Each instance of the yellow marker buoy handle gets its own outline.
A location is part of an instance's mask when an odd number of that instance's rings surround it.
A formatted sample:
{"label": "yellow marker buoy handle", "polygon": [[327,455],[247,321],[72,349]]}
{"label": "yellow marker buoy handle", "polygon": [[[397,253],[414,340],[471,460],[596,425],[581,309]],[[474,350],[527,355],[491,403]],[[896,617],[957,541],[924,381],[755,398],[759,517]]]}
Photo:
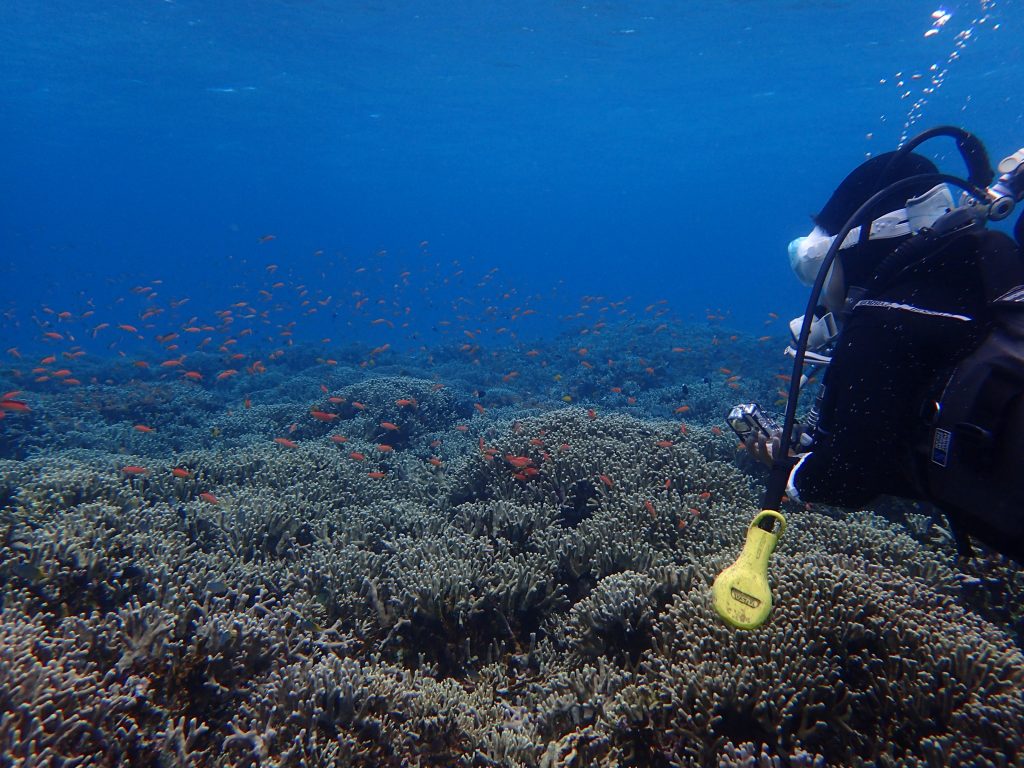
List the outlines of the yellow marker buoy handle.
{"label": "yellow marker buoy handle", "polygon": [[[736,562],[720,573],[712,587],[713,604],[718,612],[727,623],[741,629],[755,629],[765,622],[770,612],[772,604],[771,593],[767,577],[768,561],[786,527],[785,517],[777,511],[765,509],[756,515],[747,530],[745,544]],[[779,524],[776,530],[768,530],[763,526],[769,524],[769,517]]]}

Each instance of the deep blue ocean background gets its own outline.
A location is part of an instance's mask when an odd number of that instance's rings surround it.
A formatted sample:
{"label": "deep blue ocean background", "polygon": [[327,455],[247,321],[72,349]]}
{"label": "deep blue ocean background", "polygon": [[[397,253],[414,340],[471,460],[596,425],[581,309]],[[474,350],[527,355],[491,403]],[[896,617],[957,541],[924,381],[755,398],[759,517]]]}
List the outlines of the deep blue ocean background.
{"label": "deep blue ocean background", "polygon": [[[704,322],[708,310],[730,327],[757,331],[770,311],[788,318],[801,311],[806,293],[789,272],[785,249],[843,176],[868,155],[896,147],[911,117],[915,128],[955,122],[982,136],[995,161],[1024,143],[1024,16],[1019,0],[938,2],[567,2],[211,2],[155,0],[126,3],[9,0],[0,6],[3,175],[0,187],[0,260],[4,345],[33,346],[41,306],[76,313],[130,299],[129,288],[159,278],[165,298],[191,298],[187,312],[198,315],[253,296],[274,263],[289,286],[306,285],[338,305],[355,291],[411,309],[405,335],[425,340],[461,303],[469,327],[503,291],[516,290],[496,326],[527,296],[539,313],[529,333],[547,335],[584,294],[632,300],[634,310],[663,299],[680,319]],[[303,317],[295,307],[295,338],[382,338],[381,328],[321,314]],[[962,171],[950,142],[929,145],[947,171]],[[922,96],[932,64],[949,71],[932,94]],[[96,311],[96,321],[132,322],[133,314]],[[949,21],[930,36],[936,10],[950,13]],[[966,29],[957,61],[947,62]]]}

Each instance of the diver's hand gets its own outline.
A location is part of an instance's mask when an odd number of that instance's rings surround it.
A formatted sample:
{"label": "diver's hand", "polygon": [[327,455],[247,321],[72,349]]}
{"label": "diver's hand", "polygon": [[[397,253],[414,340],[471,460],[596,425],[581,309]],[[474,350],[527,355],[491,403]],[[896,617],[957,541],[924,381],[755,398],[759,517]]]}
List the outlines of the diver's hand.
{"label": "diver's hand", "polygon": [[[781,445],[781,440],[777,437],[768,438],[760,433],[754,433],[743,440],[743,442],[749,454],[762,463],[771,466],[774,460],[774,456],[779,452]],[[789,455],[794,455],[791,450]]]}

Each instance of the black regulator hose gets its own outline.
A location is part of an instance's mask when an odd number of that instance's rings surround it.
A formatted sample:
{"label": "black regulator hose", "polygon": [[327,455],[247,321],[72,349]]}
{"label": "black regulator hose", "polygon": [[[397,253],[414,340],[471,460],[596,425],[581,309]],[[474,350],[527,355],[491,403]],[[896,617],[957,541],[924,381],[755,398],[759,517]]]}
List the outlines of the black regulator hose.
{"label": "black regulator hose", "polygon": [[[927,184],[933,186],[946,183],[960,188],[979,201],[987,199],[985,190],[972,182],[946,174],[937,173],[919,175],[899,180],[878,191],[855,211],[836,235],[821,264],[809,297],[796,347],[785,415],[778,452],[773,461],[762,502],[762,509],[779,511],[794,461],[789,455],[800,390],[800,384],[808,340],[814,315],[826,278],[843,242],[853,228],[864,218],[861,232],[869,231],[874,219],[866,218],[866,214],[884,197],[909,187]],[[770,531],[775,522],[767,517],[761,525]],[[915,146],[925,139],[916,136],[911,145]],[[933,130],[921,135],[936,135]],[[990,169],[988,175],[991,180],[992,174]]]}
{"label": "black regulator hose", "polygon": [[904,157],[926,141],[939,136],[946,136],[954,139],[960,154],[967,168],[967,182],[979,188],[985,188],[990,186],[995,177],[986,149],[980,139],[973,134],[957,126],[942,125],[926,130],[912,138],[897,149],[883,171],[878,183],[884,184],[888,173],[892,171]]}
{"label": "black regulator hose", "polygon": [[[942,125],[924,131],[910,139],[896,150],[884,167],[878,179],[879,188],[886,186],[889,177],[907,155],[923,143],[933,138],[944,136],[954,139],[958,150],[968,172],[967,182],[982,189],[990,186],[995,176],[990,163],[987,151],[979,138],[973,134],[957,126]],[[870,227],[863,227],[857,245],[862,245],[868,241],[870,234]],[[874,219],[874,211],[869,210],[870,218]]]}

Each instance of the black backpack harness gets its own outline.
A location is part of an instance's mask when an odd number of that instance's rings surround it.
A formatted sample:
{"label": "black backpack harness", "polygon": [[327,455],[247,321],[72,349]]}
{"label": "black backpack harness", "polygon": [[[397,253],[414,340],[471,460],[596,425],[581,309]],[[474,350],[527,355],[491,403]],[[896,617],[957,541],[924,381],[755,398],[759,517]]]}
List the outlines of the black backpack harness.
{"label": "black backpack harness", "polygon": [[[932,386],[933,396],[923,414],[921,437],[916,452],[915,474],[922,496],[948,515],[961,554],[970,555],[969,533],[1024,563],[1024,255],[1018,250],[1013,264],[980,256],[978,265],[986,302],[986,336]],[[957,209],[901,244],[881,263],[867,289],[851,289],[846,312],[858,301],[875,295],[911,268],[941,257],[960,238],[985,226],[983,220],[971,214],[970,209]]]}

